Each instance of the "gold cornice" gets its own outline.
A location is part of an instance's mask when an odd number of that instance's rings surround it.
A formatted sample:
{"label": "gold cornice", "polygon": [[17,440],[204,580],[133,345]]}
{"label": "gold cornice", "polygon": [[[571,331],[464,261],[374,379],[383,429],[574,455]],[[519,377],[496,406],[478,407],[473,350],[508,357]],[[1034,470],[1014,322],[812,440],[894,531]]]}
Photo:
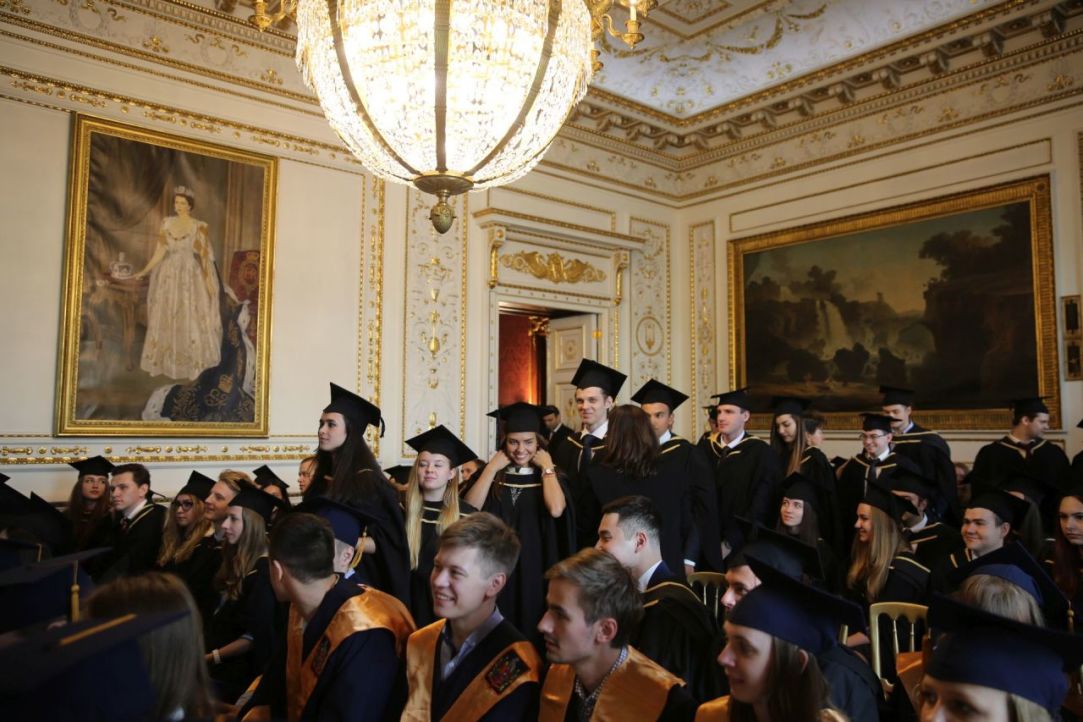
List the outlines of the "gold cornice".
{"label": "gold cornice", "polygon": [[475,212],[473,217],[480,222],[486,217],[499,214],[499,215],[522,220],[540,223],[551,226],[608,237],[627,243],[642,245],[642,239],[614,231],[607,231],[591,227],[518,212],[504,209],[490,207]]}
{"label": "gold cornice", "polygon": [[[252,32],[246,37],[242,34],[229,35],[229,39],[255,49],[267,51],[283,57],[292,58],[294,52],[281,50],[268,43],[257,42],[260,37],[256,28],[235,17],[225,15],[214,9],[173,0],[166,0],[172,4],[219,19],[234,21]],[[116,2],[116,0],[93,0],[155,19],[161,20],[199,32],[220,31],[220,28],[212,28],[205,24],[198,24],[177,15],[159,12],[149,7],[131,3]],[[278,32],[274,34],[295,44],[295,40],[290,36]],[[91,4],[84,0],[84,6]]]}
{"label": "gold cornice", "polygon": [[[164,0],[170,4],[193,11],[213,16],[221,20],[235,24],[251,31],[255,31],[255,28],[245,20],[232,15],[220,12],[216,9],[200,5],[189,3],[182,0]],[[295,36],[280,30],[272,26],[261,32],[266,35],[275,36],[279,38],[290,42],[295,43]]]}
{"label": "gold cornice", "polygon": [[[500,191],[523,195],[596,212],[610,217],[610,231],[616,231],[617,216],[616,211],[584,203],[511,186],[504,186],[499,188]],[[486,192],[486,203],[491,205],[493,188],[488,188]]]}

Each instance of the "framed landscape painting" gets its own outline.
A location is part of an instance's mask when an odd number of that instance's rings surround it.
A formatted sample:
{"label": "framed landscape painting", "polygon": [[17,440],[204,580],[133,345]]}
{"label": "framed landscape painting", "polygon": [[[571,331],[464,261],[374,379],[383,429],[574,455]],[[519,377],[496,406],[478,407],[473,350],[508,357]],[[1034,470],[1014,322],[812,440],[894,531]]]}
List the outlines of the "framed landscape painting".
{"label": "framed landscape painting", "polygon": [[1049,177],[1043,176],[937,199],[731,241],[728,245],[732,381],[735,386],[750,386],[757,399],[787,394],[811,399],[815,408],[833,419],[829,428],[855,428],[858,412],[880,409],[880,384],[916,389],[915,412],[924,426],[942,429],[1002,429],[1008,425],[1010,400],[1021,397],[1046,396],[1054,429],[1060,426]]}
{"label": "framed landscape painting", "polygon": [[86,116],[76,116],[74,122],[56,415],[58,435],[125,436],[267,436],[267,400],[276,177],[276,161],[272,158]]}

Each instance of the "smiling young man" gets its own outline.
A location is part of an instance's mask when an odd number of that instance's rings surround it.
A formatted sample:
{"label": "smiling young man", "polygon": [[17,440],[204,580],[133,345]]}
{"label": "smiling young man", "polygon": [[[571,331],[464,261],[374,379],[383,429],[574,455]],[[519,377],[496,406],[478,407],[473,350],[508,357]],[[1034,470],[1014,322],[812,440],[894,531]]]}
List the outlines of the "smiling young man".
{"label": "smiling young man", "polygon": [[934,591],[946,593],[954,590],[951,579],[954,570],[988,553],[1001,548],[1010,541],[1013,528],[1025,516],[1029,503],[1004,491],[994,490],[978,494],[963,512],[963,521],[961,529],[962,548],[951,552],[939,560],[931,575],[931,586]]}
{"label": "smiling young man", "polygon": [[478,512],[453,523],[441,534],[430,580],[436,615],[443,618],[411,634],[407,647],[407,672],[410,694],[401,719],[405,722],[429,722],[433,720],[482,720],[486,722],[516,722],[537,717],[542,662],[532,644],[502,616],[495,603],[517,561],[520,547],[516,533],[494,515]]}
{"label": "smiling young man", "polygon": [[594,720],[690,721],[694,718],[696,706],[681,680],[629,645],[630,636],[641,620],[643,612],[640,595],[630,574],[614,556],[595,549],[584,549],[548,570],[547,612],[537,627],[544,637],[546,654],[551,664],[543,686],[539,722]]}
{"label": "smiling young man", "polygon": [[100,565],[95,567],[94,579],[96,583],[103,583],[122,576],[139,574],[153,568],[159,553],[166,514],[166,508],[151,502],[151,481],[149,472],[144,465],[132,463],[113,467],[110,493],[115,515],[111,541],[113,549],[102,557]]}
{"label": "smiling young man", "polygon": [[1060,447],[1043,438],[1050,425],[1050,411],[1040,396],[1013,401],[1012,407],[1012,428],[1006,436],[981,448],[976,456],[970,477],[974,495],[990,489],[1001,489],[1006,482],[1021,476],[1043,479],[1059,488],[1065,488],[1070,479],[1071,467],[1067,455]]}

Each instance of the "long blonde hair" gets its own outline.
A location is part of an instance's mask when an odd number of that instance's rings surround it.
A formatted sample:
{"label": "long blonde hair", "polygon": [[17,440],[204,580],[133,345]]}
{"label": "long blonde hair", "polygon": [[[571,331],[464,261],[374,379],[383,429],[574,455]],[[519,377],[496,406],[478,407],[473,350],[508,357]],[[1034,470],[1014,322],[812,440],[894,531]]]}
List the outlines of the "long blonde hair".
{"label": "long blonde hair", "polygon": [[[422,543],[422,516],[423,498],[418,477],[419,453],[410,471],[405,494],[405,526],[410,555],[410,565],[412,570],[417,570]],[[459,488],[460,484],[460,472],[456,466],[445,489],[442,502],[443,506],[437,520],[437,535],[441,534],[445,529],[460,518]]]}
{"label": "long blonde hair", "polygon": [[174,509],[169,510],[163,532],[162,545],[157,561],[157,566],[162,567],[170,563],[179,563],[189,559],[200,542],[214,524],[204,514],[204,502],[193,495],[185,493],[177,495],[173,503],[177,503],[182,496],[190,497],[193,501],[193,512],[199,517],[186,529],[182,529],[177,522]]}
{"label": "long blonde hair", "polygon": [[240,597],[244,578],[254,569],[259,558],[267,555],[266,523],[260,514],[246,507],[242,507],[243,530],[236,544],[224,544],[222,564],[215,577],[214,584],[216,589],[223,593],[227,599],[234,601]]}
{"label": "long blonde hair", "polygon": [[872,534],[869,542],[863,542],[855,535],[851,555],[853,560],[847,575],[847,587],[853,590],[861,591],[869,602],[873,602],[879,595],[886,583],[894,557],[906,547],[905,541],[896,523],[887,513],[876,507],[869,506],[872,524]]}

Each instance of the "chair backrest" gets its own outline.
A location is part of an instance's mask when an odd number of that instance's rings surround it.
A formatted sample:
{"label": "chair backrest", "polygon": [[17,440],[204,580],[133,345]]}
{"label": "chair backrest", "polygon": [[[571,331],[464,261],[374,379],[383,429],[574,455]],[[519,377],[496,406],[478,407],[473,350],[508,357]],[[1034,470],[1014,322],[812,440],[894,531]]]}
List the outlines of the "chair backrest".
{"label": "chair backrest", "polygon": [[701,599],[707,608],[711,610],[715,618],[719,619],[721,607],[721,600],[726,586],[724,574],[715,572],[695,572],[687,578],[690,587]]}
{"label": "chair backrest", "polygon": [[880,647],[883,642],[880,638],[879,617],[888,617],[891,622],[893,656],[897,656],[900,652],[898,621],[901,618],[909,622],[909,645],[905,651],[920,651],[920,640],[915,633],[917,623],[925,621],[929,607],[922,605],[897,602],[883,602],[870,605],[869,633],[871,645],[871,653],[873,670],[877,676],[883,679],[881,667]]}

